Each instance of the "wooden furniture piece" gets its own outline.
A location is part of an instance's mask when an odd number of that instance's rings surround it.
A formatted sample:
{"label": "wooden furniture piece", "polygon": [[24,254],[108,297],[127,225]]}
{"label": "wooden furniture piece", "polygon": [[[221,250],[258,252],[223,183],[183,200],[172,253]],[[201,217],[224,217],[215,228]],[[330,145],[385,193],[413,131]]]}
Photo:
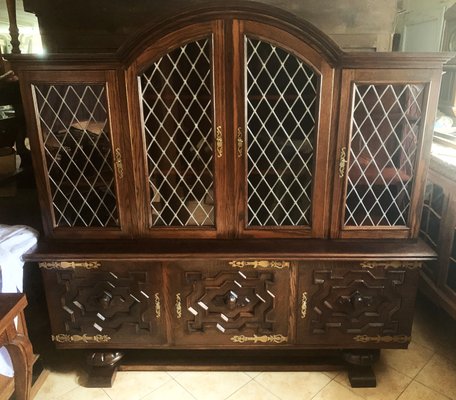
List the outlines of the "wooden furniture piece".
{"label": "wooden furniture piece", "polygon": [[14,294],[0,293],[0,347],[5,345],[12,359],[14,371],[14,389],[8,380],[1,380],[7,387],[0,387],[3,398],[8,399],[14,390],[16,400],[27,400],[31,398],[32,370],[35,359],[31,344],[28,338],[24,314],[24,310],[27,304],[26,298],[24,294]]}
{"label": "wooden furniture piece", "polygon": [[[431,167],[428,176],[421,228],[421,235],[425,240],[438,254],[438,259],[425,263],[421,273],[422,277],[419,288],[430,298],[456,320],[456,150],[434,143]],[[441,154],[453,154],[453,161],[450,156],[445,157]]]}
{"label": "wooden furniture piece", "polygon": [[352,386],[375,386],[371,367],[381,348],[406,348],[410,340],[414,303],[421,262],[434,259],[436,254],[417,238],[441,69],[449,54],[346,54],[318,29],[280,10],[251,3],[226,3],[183,13],[141,30],[114,55],[84,55],[10,56],[20,78],[46,235],[28,259],[41,263],[54,340],[59,349],[91,348],[89,386],[110,386],[117,368],[202,369],[325,369],[349,366]]}

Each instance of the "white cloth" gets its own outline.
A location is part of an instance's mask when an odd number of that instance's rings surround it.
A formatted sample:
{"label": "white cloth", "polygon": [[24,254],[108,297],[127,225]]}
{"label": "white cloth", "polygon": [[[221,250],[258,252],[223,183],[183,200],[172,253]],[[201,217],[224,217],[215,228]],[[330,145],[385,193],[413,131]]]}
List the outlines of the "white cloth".
{"label": "white cloth", "polygon": [[[2,284],[1,293],[15,293],[23,291],[23,264],[22,255],[33,246],[37,243],[38,236],[38,232],[29,227],[20,225],[12,226],[4,225],[0,225],[0,265],[2,277]],[[0,374],[10,377],[14,376],[11,360],[6,348],[2,347],[0,350]]]}

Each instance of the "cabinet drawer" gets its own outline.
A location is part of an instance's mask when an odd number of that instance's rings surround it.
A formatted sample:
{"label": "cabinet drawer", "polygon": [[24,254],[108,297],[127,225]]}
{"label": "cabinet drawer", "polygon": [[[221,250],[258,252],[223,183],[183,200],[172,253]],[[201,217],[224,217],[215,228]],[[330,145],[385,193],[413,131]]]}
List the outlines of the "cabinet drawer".
{"label": "cabinet drawer", "polygon": [[288,323],[290,312],[290,263],[280,264],[281,269],[269,261],[257,262],[200,261],[169,263],[167,270],[171,284],[171,297],[174,304],[173,327],[175,345],[185,344],[204,345],[231,345],[251,347],[257,345],[267,346],[290,343]]}
{"label": "cabinet drawer", "polygon": [[299,264],[299,285],[300,307],[298,311],[297,338],[299,344],[318,344],[324,346],[334,346],[355,347],[367,344],[380,347],[405,347],[410,340],[413,312],[420,264],[416,262],[378,261],[374,262],[307,262]]}
{"label": "cabinet drawer", "polygon": [[51,323],[53,341],[60,347],[115,347],[121,345],[134,348],[163,343],[164,339],[162,297],[160,290],[162,286],[161,264],[152,262],[84,262],[41,262]]}

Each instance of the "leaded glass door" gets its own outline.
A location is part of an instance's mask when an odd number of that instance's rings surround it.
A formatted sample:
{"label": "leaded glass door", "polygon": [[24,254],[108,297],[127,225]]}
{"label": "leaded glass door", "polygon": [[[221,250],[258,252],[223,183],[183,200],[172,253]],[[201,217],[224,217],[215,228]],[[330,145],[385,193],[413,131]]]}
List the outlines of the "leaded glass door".
{"label": "leaded glass door", "polygon": [[239,196],[245,200],[240,214],[239,229],[245,235],[284,237],[301,236],[323,237],[326,222],[327,150],[331,112],[321,117],[321,109],[331,109],[332,93],[327,83],[332,84],[332,70],[317,53],[292,36],[273,28],[241,21],[237,56],[242,61],[243,73],[242,85],[239,90],[243,109],[239,119],[236,133],[236,159],[238,163],[238,178],[244,185]]}
{"label": "leaded glass door", "polygon": [[429,131],[425,134],[427,121],[431,119],[428,98],[431,81],[439,78],[431,71],[415,71],[413,80],[408,79],[409,74],[399,70],[391,71],[348,70],[343,72],[342,98],[346,97],[348,101],[344,104],[349,108],[341,110],[340,131],[338,146],[335,186],[336,190],[335,199],[341,198],[341,207],[337,219],[340,225],[332,234],[342,237],[385,237],[405,238],[417,236],[419,227],[417,223],[420,215],[412,210],[421,209],[424,189],[425,168],[417,169],[417,161],[421,158],[426,162],[432,136]]}
{"label": "leaded glass door", "polygon": [[33,146],[42,148],[41,158],[36,161],[38,170],[43,171],[44,182],[38,185],[41,201],[46,205],[45,209],[48,214],[45,219],[47,233],[51,235],[75,237],[79,233],[86,237],[122,236],[128,229],[128,216],[123,212],[125,199],[129,150],[125,148],[119,135],[122,129],[118,120],[112,115],[111,107],[119,107],[119,102],[116,76],[113,71],[61,71],[57,73],[28,73],[26,77],[27,87],[34,99],[33,109],[36,120],[36,134],[30,137]]}
{"label": "leaded glass door", "polygon": [[224,75],[221,29],[219,22],[186,28],[175,39],[175,45],[169,46],[166,37],[154,45],[155,50],[152,56],[148,54],[139,59],[135,73],[141,119],[142,141],[146,162],[141,181],[146,183],[145,194],[142,201],[146,208],[145,233],[153,236],[212,237],[223,232],[223,220],[220,216],[221,205],[225,200],[223,184],[218,184],[217,179],[222,180],[220,171],[225,169],[225,131],[224,110],[220,108],[224,102],[221,83]]}

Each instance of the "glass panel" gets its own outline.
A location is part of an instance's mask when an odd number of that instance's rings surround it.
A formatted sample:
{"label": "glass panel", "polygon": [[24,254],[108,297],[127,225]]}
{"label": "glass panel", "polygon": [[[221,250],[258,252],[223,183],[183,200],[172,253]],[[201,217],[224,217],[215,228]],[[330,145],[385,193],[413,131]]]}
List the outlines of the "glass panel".
{"label": "glass panel", "polygon": [[316,117],[318,110],[319,77],[312,68],[293,55],[268,43],[246,37],[246,57],[247,139],[248,170],[247,174],[248,192],[248,226],[290,226],[311,225],[312,172],[315,141]]}
{"label": "glass panel", "polygon": [[201,226],[214,225],[213,160],[212,94],[211,63],[212,40],[204,39],[184,45],[170,52],[159,59],[139,77],[140,92],[142,96],[142,103],[149,175],[150,194],[153,226]]}
{"label": "glass panel", "polygon": [[449,262],[448,269],[447,280],[447,284],[452,290],[456,292],[456,228],[453,233],[453,240],[452,249]]}
{"label": "glass panel", "polygon": [[426,186],[422,216],[420,228],[420,234],[435,250],[437,247],[440,233],[441,215],[443,207],[444,195],[443,188],[429,181]]}
{"label": "glass panel", "polygon": [[40,84],[34,86],[49,179],[56,225],[74,227],[110,227],[119,225],[116,201],[111,145],[109,128],[105,85],[99,84],[64,84]]}
{"label": "glass panel", "polygon": [[345,226],[407,226],[413,181],[417,143],[421,128],[423,98],[425,86],[421,84],[398,84],[394,85],[378,84],[355,84],[352,123],[345,219]]}

